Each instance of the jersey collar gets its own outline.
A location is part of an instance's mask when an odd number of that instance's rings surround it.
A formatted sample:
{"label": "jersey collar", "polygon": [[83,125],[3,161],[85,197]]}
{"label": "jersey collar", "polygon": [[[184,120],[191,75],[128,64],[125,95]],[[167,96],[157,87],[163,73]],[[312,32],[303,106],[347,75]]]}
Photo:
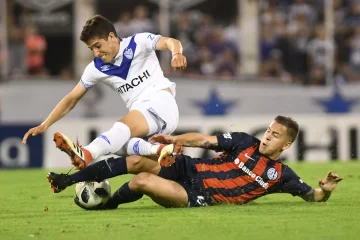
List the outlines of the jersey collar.
{"label": "jersey collar", "polygon": [[122,48],[123,44],[121,44],[122,40],[122,38],[118,37],[120,41],[119,46],[120,44],[119,50],[116,56],[114,57],[112,62],[114,62],[120,58],[122,54],[123,50]]}

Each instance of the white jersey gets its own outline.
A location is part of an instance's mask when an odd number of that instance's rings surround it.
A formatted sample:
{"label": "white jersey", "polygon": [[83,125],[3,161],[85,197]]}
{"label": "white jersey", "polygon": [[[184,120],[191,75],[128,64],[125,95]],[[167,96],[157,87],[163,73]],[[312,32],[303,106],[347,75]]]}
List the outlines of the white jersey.
{"label": "white jersey", "polygon": [[80,81],[86,89],[89,89],[97,83],[100,82],[104,83],[109,86],[122,97],[127,107],[130,108],[132,103],[136,100],[155,92],[165,88],[170,88],[173,95],[175,96],[175,84],[164,77],[162,70],[155,52],[156,43],[160,39],[161,35],[156,35],[149,33],[140,33],[134,35],[131,37],[121,39],[119,51],[112,63],[106,63],[97,57],[86,67]]}

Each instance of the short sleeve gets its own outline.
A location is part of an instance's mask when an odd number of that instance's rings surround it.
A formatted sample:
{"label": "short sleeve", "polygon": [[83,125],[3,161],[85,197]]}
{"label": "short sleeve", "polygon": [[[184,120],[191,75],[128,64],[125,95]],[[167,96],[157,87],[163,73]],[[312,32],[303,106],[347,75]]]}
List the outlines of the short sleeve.
{"label": "short sleeve", "polygon": [[161,35],[157,35],[152,33],[144,32],[145,33],[140,33],[136,34],[135,38],[135,42],[140,45],[141,45],[143,49],[148,50],[146,51],[156,50],[156,45],[159,40],[161,37]]}
{"label": "short sleeve", "polygon": [[100,79],[99,75],[98,77],[99,72],[95,67],[93,62],[91,62],[85,69],[81,77],[80,81],[85,88],[85,89],[89,89],[97,83]]}
{"label": "short sleeve", "polygon": [[235,132],[231,133],[227,133],[223,134],[217,136],[219,148],[220,146],[224,151],[229,152],[237,147],[248,147],[260,142],[259,140],[248,134],[243,132]]}

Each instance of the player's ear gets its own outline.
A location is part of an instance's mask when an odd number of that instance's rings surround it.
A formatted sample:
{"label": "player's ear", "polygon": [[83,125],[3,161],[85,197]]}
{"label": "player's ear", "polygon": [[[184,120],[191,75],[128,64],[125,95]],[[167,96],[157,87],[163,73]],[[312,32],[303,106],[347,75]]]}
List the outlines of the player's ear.
{"label": "player's ear", "polygon": [[290,148],[290,147],[292,143],[293,142],[288,141],[290,142],[286,142],[282,148],[282,152],[283,151],[287,149]]}
{"label": "player's ear", "polygon": [[108,40],[109,40],[113,42],[114,41],[116,41],[116,37],[117,38],[115,34],[112,32],[110,32],[108,36]]}

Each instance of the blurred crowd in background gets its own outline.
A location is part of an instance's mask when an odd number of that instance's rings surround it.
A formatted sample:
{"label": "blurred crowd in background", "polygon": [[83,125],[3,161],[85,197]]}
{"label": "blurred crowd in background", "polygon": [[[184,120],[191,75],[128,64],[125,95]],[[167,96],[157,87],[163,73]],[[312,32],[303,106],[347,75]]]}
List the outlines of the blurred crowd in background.
{"label": "blurred crowd in background", "polygon": [[[282,81],[286,83],[309,85],[326,85],[326,61],[334,49],[335,53],[334,70],[332,74],[334,81],[338,84],[342,84],[360,81],[360,1],[352,0],[334,0],[335,27],[334,32],[334,41],[330,41],[325,38],[324,21],[324,0],[260,0],[259,8],[259,52],[260,66],[258,78],[264,81]],[[195,7],[171,16],[171,29],[170,36],[181,40],[188,63],[187,69],[182,72],[167,72],[167,76],[190,77],[209,79],[217,79],[227,81],[242,81],[242,74],[240,69],[242,49],[247,47],[242,44],[242,39],[247,37],[241,33],[239,14],[230,14],[226,17],[218,18]],[[22,21],[15,21],[14,11],[8,11],[8,56],[0,55],[0,63],[8,62],[10,79],[26,78],[46,79],[51,78],[76,80],[73,71],[73,56],[68,52],[69,59],[54,67],[59,54],[49,54],[52,48],[63,48],[60,43],[49,45],[50,40],[39,31],[35,25],[27,24],[26,17],[27,12],[25,8],[15,14],[22,14]],[[117,18],[112,20],[120,37],[130,36],[139,32],[148,32],[159,33],[158,12],[145,4],[129,9],[119,9]],[[68,48],[61,51],[72,52]]]}

